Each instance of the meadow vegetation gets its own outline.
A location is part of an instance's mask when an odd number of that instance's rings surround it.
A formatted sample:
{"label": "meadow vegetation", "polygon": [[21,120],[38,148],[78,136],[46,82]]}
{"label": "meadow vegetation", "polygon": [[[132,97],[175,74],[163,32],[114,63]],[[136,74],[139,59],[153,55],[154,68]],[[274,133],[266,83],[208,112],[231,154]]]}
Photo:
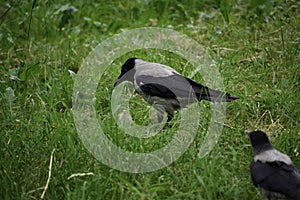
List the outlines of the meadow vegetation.
{"label": "meadow vegetation", "polygon": [[[180,0],[108,1],[33,1],[8,1],[0,3],[0,146],[1,153],[0,170],[0,199],[40,199],[45,187],[49,174],[49,164],[52,160],[51,177],[44,198],[49,199],[224,199],[262,199],[261,192],[252,185],[249,166],[252,158],[252,149],[245,130],[261,129],[267,132],[274,146],[291,157],[295,165],[300,169],[300,107],[300,65],[299,49],[300,37],[300,2],[295,0],[288,1],[282,0],[212,0]],[[72,114],[72,97],[74,81],[83,61],[94,48],[104,40],[125,30],[141,27],[157,27],[173,29],[191,37],[208,50],[220,72],[227,92],[239,96],[239,100],[227,104],[226,122],[218,142],[207,156],[200,159],[197,154],[210,117],[209,111],[211,104],[207,102],[200,102],[203,118],[197,135],[190,147],[178,160],[167,167],[150,173],[134,174],[117,171],[106,166],[93,157],[85,148],[77,133]],[[129,57],[136,56],[146,60],[165,64],[171,66],[184,75],[191,76],[193,69],[184,59],[175,54],[155,49],[141,49],[122,56],[111,64],[99,82],[97,93],[97,112],[104,131],[114,143],[127,150],[141,152],[147,152],[160,148],[168,142],[176,130],[179,122],[179,113],[162,134],[148,140],[133,139],[123,134],[111,116],[110,100],[114,82],[120,73],[121,66]],[[130,110],[133,117],[140,125],[149,123],[147,116],[149,106],[137,95],[131,99]],[[201,74],[195,74],[193,79],[202,82]],[[68,177],[77,173],[91,173],[84,176]]]}

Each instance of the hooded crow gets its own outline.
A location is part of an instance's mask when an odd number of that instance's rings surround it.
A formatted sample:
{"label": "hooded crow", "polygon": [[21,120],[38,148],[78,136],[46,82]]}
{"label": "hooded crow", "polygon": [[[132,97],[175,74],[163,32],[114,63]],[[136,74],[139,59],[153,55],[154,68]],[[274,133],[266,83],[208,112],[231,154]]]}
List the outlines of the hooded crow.
{"label": "hooded crow", "polygon": [[278,199],[285,199],[300,200],[300,175],[297,169],[293,164],[289,156],[280,152],[273,147],[270,142],[267,136],[264,132],[257,130],[259,131],[252,131],[248,133],[254,150],[254,158],[250,166],[251,176],[254,186],[260,187],[264,196],[265,200]]}
{"label": "hooded crow", "polygon": [[230,102],[239,98],[238,97],[219,91],[211,89],[200,84],[189,78],[183,76],[169,66],[156,63],[147,62],[137,58],[129,58],[123,65],[119,76],[114,85],[115,87],[123,81],[131,81],[137,93],[142,96],[142,98],[155,108],[157,111],[158,122],[161,123],[163,119],[163,115],[166,111],[168,115],[168,121],[170,121],[174,115],[175,111],[185,107],[190,104],[196,101],[207,100],[213,102],[219,101],[224,102]]}

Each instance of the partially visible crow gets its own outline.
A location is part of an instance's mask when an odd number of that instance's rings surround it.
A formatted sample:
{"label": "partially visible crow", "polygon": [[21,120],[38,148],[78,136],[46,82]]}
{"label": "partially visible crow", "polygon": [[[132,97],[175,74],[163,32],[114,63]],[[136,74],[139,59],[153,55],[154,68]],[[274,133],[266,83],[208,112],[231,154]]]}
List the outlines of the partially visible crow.
{"label": "partially visible crow", "polygon": [[135,89],[143,98],[146,101],[157,110],[158,121],[162,123],[164,111],[168,113],[168,121],[170,121],[174,115],[175,111],[185,107],[190,104],[196,101],[206,100],[214,102],[218,101],[223,102],[230,102],[239,98],[230,94],[208,88],[193,80],[183,76],[170,67],[156,63],[147,62],[137,58],[130,58],[122,65],[121,73],[113,86],[116,86],[124,81],[128,81],[132,82]]}
{"label": "partially visible crow", "polygon": [[254,158],[250,165],[251,175],[252,180],[254,185],[261,188],[265,199],[267,200],[278,199],[283,199],[300,200],[300,175],[297,169],[293,164],[289,156],[280,152],[273,147],[270,142],[267,136],[264,132],[260,131],[253,131],[248,133],[254,150]]}

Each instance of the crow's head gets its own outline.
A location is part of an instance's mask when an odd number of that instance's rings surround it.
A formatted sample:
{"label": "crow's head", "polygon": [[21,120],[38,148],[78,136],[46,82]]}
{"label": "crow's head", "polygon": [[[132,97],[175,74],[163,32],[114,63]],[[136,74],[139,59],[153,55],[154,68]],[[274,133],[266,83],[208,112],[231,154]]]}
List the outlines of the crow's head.
{"label": "crow's head", "polygon": [[135,67],[135,60],[138,58],[132,57],[134,58],[129,58],[122,66],[121,73],[119,77],[119,78],[127,72]]}
{"label": "crow's head", "polygon": [[[121,72],[121,73],[117,79],[117,80],[114,85],[115,86],[116,86],[120,83],[125,80],[132,81],[131,79],[134,77],[131,77],[132,75],[133,74],[129,72],[134,69],[135,65],[135,60],[138,58],[132,57],[134,58],[130,58],[122,65]],[[127,72],[127,76],[126,74]]]}
{"label": "crow's head", "polygon": [[251,141],[251,143],[254,149],[254,151],[263,151],[271,149],[273,149],[273,148],[267,136],[263,131],[258,130],[256,131],[252,131],[248,132],[248,135]]}

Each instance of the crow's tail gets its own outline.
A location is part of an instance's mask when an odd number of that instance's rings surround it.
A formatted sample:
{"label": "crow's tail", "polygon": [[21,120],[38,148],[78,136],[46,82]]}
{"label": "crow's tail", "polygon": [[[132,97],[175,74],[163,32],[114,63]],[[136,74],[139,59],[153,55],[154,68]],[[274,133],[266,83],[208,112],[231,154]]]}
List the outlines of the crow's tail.
{"label": "crow's tail", "polygon": [[197,93],[196,91],[196,95],[199,101],[203,99],[204,100],[210,101],[213,102],[230,102],[239,99],[239,97],[230,95],[229,93],[226,93],[219,91],[211,89],[210,89],[207,87],[202,87],[202,89],[200,93]]}
{"label": "crow's tail", "polygon": [[197,98],[199,101],[204,100],[210,101],[213,102],[230,102],[240,98],[236,96],[232,96],[228,93],[225,93],[220,91],[211,89],[202,85],[201,84],[194,81],[192,79],[186,78],[187,80],[191,85],[195,93]]}

